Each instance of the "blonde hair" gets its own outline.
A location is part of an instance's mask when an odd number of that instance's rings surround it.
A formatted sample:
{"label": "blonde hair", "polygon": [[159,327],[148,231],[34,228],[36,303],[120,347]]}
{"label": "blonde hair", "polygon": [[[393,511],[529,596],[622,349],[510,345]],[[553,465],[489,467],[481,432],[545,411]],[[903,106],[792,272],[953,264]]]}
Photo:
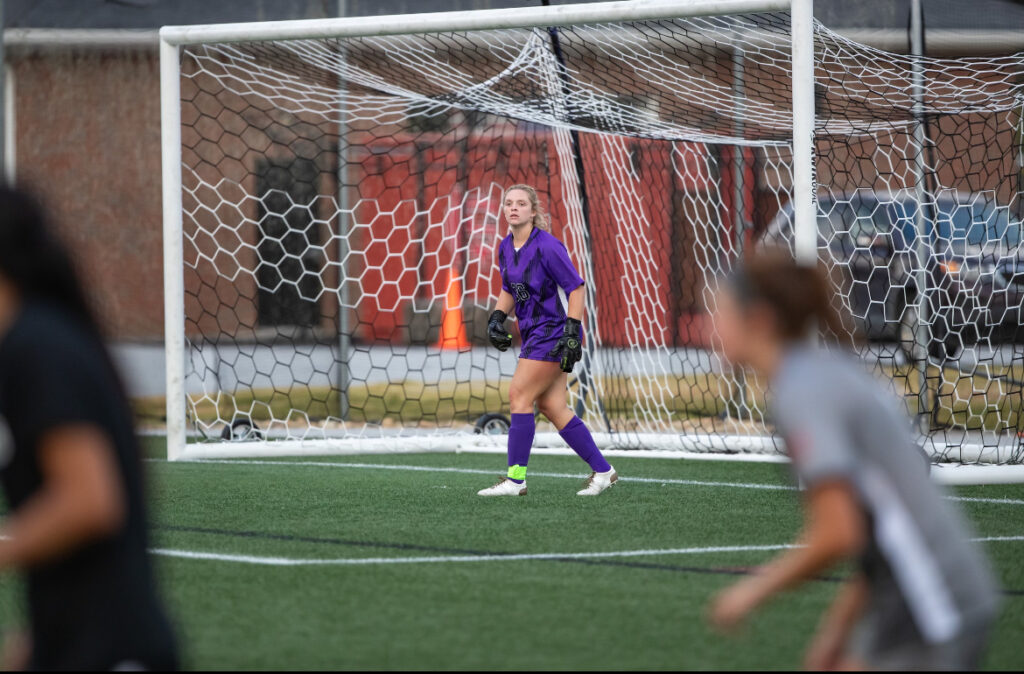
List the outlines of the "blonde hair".
{"label": "blonde hair", "polygon": [[532,220],[532,225],[537,228],[550,233],[551,229],[549,221],[541,206],[537,192],[535,188],[529,185],[523,184],[516,184],[507,188],[504,193],[503,202],[511,191],[516,190],[521,190],[526,192],[534,214]]}

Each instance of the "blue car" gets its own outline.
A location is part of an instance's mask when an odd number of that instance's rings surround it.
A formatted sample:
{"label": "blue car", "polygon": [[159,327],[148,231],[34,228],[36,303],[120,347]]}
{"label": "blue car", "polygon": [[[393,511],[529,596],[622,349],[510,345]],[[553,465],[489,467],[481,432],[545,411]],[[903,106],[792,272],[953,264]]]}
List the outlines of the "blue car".
{"label": "blue car", "polygon": [[[943,189],[925,203],[923,229],[925,250],[923,267],[917,260],[917,201],[911,191],[883,192],[870,189],[841,194],[820,194],[818,200],[818,244],[820,257],[839,273],[848,309],[863,337],[872,341],[897,341],[909,355],[913,343],[920,292],[927,298],[924,322],[929,327],[929,353],[934,358],[952,357],[964,346],[982,341],[993,343],[1021,342],[1024,338],[1021,322],[1024,299],[1024,251],[1021,244],[1022,222],[997,202],[991,192],[966,193]],[[792,203],[783,207],[764,231],[760,245],[793,245]],[[917,269],[923,269],[924,287],[920,287]]]}

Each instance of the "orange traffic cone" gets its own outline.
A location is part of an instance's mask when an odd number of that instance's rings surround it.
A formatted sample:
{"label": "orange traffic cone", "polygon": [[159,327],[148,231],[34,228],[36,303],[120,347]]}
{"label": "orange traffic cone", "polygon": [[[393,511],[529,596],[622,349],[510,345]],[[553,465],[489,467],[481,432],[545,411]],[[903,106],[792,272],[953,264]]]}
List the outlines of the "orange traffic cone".
{"label": "orange traffic cone", "polygon": [[463,320],[462,305],[462,294],[461,281],[448,269],[448,284],[437,347],[443,349],[465,349],[471,346],[466,334]]}

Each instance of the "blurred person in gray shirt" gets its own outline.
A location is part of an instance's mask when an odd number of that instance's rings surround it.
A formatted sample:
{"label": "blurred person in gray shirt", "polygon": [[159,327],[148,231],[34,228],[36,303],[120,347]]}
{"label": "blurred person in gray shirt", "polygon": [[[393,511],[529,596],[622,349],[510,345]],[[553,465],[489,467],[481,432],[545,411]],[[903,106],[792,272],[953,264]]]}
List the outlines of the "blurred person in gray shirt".
{"label": "blurred person in gray shirt", "polygon": [[978,667],[999,606],[995,578],[964,517],[929,477],[929,465],[915,441],[903,403],[870,376],[852,354],[841,348],[827,351],[810,345],[807,336],[818,326],[840,336],[851,334],[834,310],[831,282],[820,268],[798,266],[787,251],[762,250],[725,279],[717,292],[714,322],[724,360],[750,368],[770,383],[770,407],[777,430],[785,442],[794,473],[804,488],[804,527],[798,543],[744,580],[721,592],[711,604],[711,624],[728,631],[773,595],[807,581],[843,560],[855,560],[855,575],[845,583],[822,620],[804,659],[807,669],[967,670]]}

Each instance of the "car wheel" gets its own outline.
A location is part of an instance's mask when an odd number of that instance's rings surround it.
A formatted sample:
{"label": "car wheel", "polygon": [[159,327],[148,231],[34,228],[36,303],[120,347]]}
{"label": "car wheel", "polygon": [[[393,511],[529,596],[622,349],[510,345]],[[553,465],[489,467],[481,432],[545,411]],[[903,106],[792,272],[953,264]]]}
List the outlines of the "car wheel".
{"label": "car wheel", "polygon": [[510,428],[510,420],[505,415],[498,413],[489,413],[483,415],[477,419],[474,428],[475,434],[487,434],[496,435],[507,434]]}
{"label": "car wheel", "polygon": [[225,426],[221,434],[221,438],[226,441],[235,442],[255,441],[263,439],[263,435],[259,428],[250,420],[246,418],[240,418],[235,420],[229,425]]}

